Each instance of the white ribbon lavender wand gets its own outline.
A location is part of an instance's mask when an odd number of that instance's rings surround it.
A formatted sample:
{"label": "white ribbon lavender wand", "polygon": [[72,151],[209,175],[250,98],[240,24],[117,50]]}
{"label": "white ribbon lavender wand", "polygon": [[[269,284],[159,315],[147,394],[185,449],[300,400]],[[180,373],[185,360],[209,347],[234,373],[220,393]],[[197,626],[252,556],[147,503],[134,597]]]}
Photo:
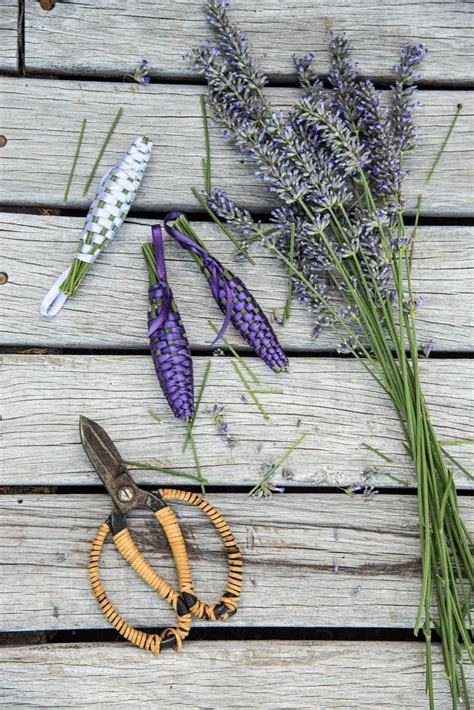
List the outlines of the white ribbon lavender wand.
{"label": "white ribbon lavender wand", "polygon": [[50,319],[57,314],[68,298],[74,296],[90,266],[116,234],[126,217],[135,198],[149,160],[152,147],[151,141],[145,137],[137,137],[130,145],[126,153],[111,170],[107,172],[101,180],[98,192],[91,204],[81,236],[78,249],[70,267],[61,274],[53,284],[40,305],[40,313]]}

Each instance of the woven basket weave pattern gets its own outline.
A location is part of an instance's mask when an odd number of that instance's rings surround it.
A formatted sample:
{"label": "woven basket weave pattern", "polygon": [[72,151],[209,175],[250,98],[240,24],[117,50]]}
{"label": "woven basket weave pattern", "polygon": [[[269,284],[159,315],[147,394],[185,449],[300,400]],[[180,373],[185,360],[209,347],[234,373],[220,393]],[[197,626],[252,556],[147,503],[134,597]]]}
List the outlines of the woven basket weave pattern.
{"label": "woven basket weave pattern", "polygon": [[[161,387],[171,409],[176,417],[185,421],[194,417],[194,395],[193,370],[190,347],[185,330],[173,298],[171,290],[167,285],[157,284],[149,288],[149,295],[150,307],[148,317],[148,326],[150,334],[150,348],[157,376]],[[154,325],[156,317],[151,314],[159,312],[165,302],[170,302],[169,313],[161,326],[155,329]]]}

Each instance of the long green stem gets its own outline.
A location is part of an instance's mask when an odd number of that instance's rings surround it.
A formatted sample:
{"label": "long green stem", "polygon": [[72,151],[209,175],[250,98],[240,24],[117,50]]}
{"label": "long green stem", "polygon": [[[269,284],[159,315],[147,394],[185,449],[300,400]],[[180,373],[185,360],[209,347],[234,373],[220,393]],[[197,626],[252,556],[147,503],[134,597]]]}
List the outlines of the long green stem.
{"label": "long green stem", "polygon": [[[257,385],[261,384],[261,381],[254,371],[250,367],[244,358],[242,358],[229,341],[222,335],[220,339],[236,359],[241,366],[248,374],[251,378]],[[208,320],[208,323],[215,333],[218,334],[219,330],[212,321]]]}
{"label": "long green stem", "polygon": [[148,460],[140,461],[126,460],[125,464],[134,468],[148,470],[155,470],[167,474],[201,482],[205,482],[206,479],[189,473],[180,469],[171,468],[153,460],[147,461]]}
{"label": "long green stem", "polygon": [[429,172],[426,179],[426,183],[430,183],[429,182],[435,171],[444,152],[455,126],[463,107],[462,103],[459,103],[455,114],[453,118],[447,133],[439,150],[436,156]]}
{"label": "long green stem", "polygon": [[65,189],[63,201],[66,203],[68,199],[69,194],[73,179],[79,156],[87,123],[87,119],[85,117],[82,121],[79,135],[70,171],[68,178],[67,184]]}
{"label": "long green stem", "polygon": [[211,164],[210,141],[208,119],[206,105],[206,100],[204,95],[200,95],[200,101],[204,132],[206,157],[203,160],[203,173],[205,188],[208,195],[211,193]]}
{"label": "long green stem", "polygon": [[213,359],[209,358],[203,377],[194,409],[194,415],[191,420],[188,424],[188,429],[185,441],[183,445],[182,452],[185,452],[193,432],[194,425],[197,415],[199,411],[203,396],[205,388],[206,387]]}
{"label": "long green stem", "polygon": [[236,361],[231,360],[232,365],[247,392],[255,404],[265,420],[270,419],[268,414],[256,396],[256,395],[240,369]]}
{"label": "long green stem", "polygon": [[109,129],[106,135],[97,157],[94,163],[84,188],[83,195],[86,195],[95,176],[96,172],[117,125],[123,113],[123,109],[124,108],[120,107],[117,112]]}
{"label": "long green stem", "polygon": [[200,482],[201,492],[204,498],[206,495],[205,484],[206,480],[203,475],[199,458],[192,430],[188,428],[189,438],[191,445],[194,460],[197,472],[197,478]]}
{"label": "long green stem", "polygon": [[[293,292],[293,274],[290,267],[288,275],[288,284],[287,297],[284,311],[283,315],[282,324],[284,326],[288,320],[290,316],[291,307]],[[295,234],[295,225],[293,222],[290,226],[290,235],[289,256],[290,264],[293,265],[294,263]]]}

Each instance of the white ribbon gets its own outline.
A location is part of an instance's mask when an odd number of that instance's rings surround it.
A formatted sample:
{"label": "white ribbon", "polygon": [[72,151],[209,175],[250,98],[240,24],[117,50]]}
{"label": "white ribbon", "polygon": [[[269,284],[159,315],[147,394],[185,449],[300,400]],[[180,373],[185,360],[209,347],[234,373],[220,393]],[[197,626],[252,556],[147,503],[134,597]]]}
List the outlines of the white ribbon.
{"label": "white ribbon", "polygon": [[71,266],[58,277],[40,304],[40,314],[48,318],[51,318],[59,312],[68,298],[66,294],[59,290],[59,286],[64,282],[70,271]]}
{"label": "white ribbon", "polygon": [[[74,258],[90,264],[94,263],[101,252],[105,240],[112,241],[126,217],[135,198],[149,160],[152,144],[148,139],[138,137],[130,145],[125,155],[101,179],[99,189],[89,209],[81,236],[81,242],[80,250],[75,254]],[[44,316],[51,318],[57,314],[69,297],[59,289],[70,271],[70,267],[58,277],[44,298],[40,306],[40,313]]]}

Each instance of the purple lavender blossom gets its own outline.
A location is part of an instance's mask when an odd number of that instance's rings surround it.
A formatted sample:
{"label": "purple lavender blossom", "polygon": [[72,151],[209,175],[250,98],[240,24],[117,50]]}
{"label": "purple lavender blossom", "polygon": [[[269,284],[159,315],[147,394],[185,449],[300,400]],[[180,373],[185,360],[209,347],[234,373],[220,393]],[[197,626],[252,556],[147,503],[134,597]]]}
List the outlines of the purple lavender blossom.
{"label": "purple lavender blossom", "polygon": [[[256,174],[277,202],[270,218],[273,228],[270,237],[247,211],[217,187],[207,198],[212,210],[241,232],[245,240],[270,240],[285,256],[289,254],[291,229],[295,230],[294,265],[305,281],[292,276],[294,298],[303,301],[315,316],[315,336],[322,328],[334,326],[342,319],[350,322],[351,328],[359,336],[358,320],[360,316],[352,295],[363,279],[374,298],[383,293],[390,302],[394,292],[390,264],[392,257],[410,248],[410,237],[396,230],[402,209],[401,186],[404,175],[401,165],[403,155],[414,143],[413,109],[416,74],[426,51],[421,45],[404,47],[396,66],[391,106],[386,108],[372,82],[361,76],[357,65],[352,58],[352,49],[345,35],[330,34],[330,80],[333,90],[325,91],[314,68],[314,56],[310,53],[293,59],[303,94],[287,114],[273,110],[264,93],[267,81],[254,62],[247,38],[229,19],[229,4],[220,0],[208,0],[208,20],[215,39],[203,42],[193,53],[193,62],[209,83],[208,105],[216,121],[245,157],[256,162]],[[346,266],[347,275],[342,275],[336,260]],[[353,344],[346,341],[341,348],[352,351]],[[364,181],[374,201],[367,200]],[[389,234],[388,247],[383,234]]]}
{"label": "purple lavender blossom", "polygon": [[416,83],[419,79],[418,70],[421,63],[429,51],[421,44],[416,45],[408,45],[400,51],[400,62],[393,67],[396,78],[392,91],[392,104],[390,114],[390,119],[393,139],[400,152],[404,153],[413,149],[415,144],[415,130],[412,118],[413,109],[419,104],[413,99],[416,88]]}

